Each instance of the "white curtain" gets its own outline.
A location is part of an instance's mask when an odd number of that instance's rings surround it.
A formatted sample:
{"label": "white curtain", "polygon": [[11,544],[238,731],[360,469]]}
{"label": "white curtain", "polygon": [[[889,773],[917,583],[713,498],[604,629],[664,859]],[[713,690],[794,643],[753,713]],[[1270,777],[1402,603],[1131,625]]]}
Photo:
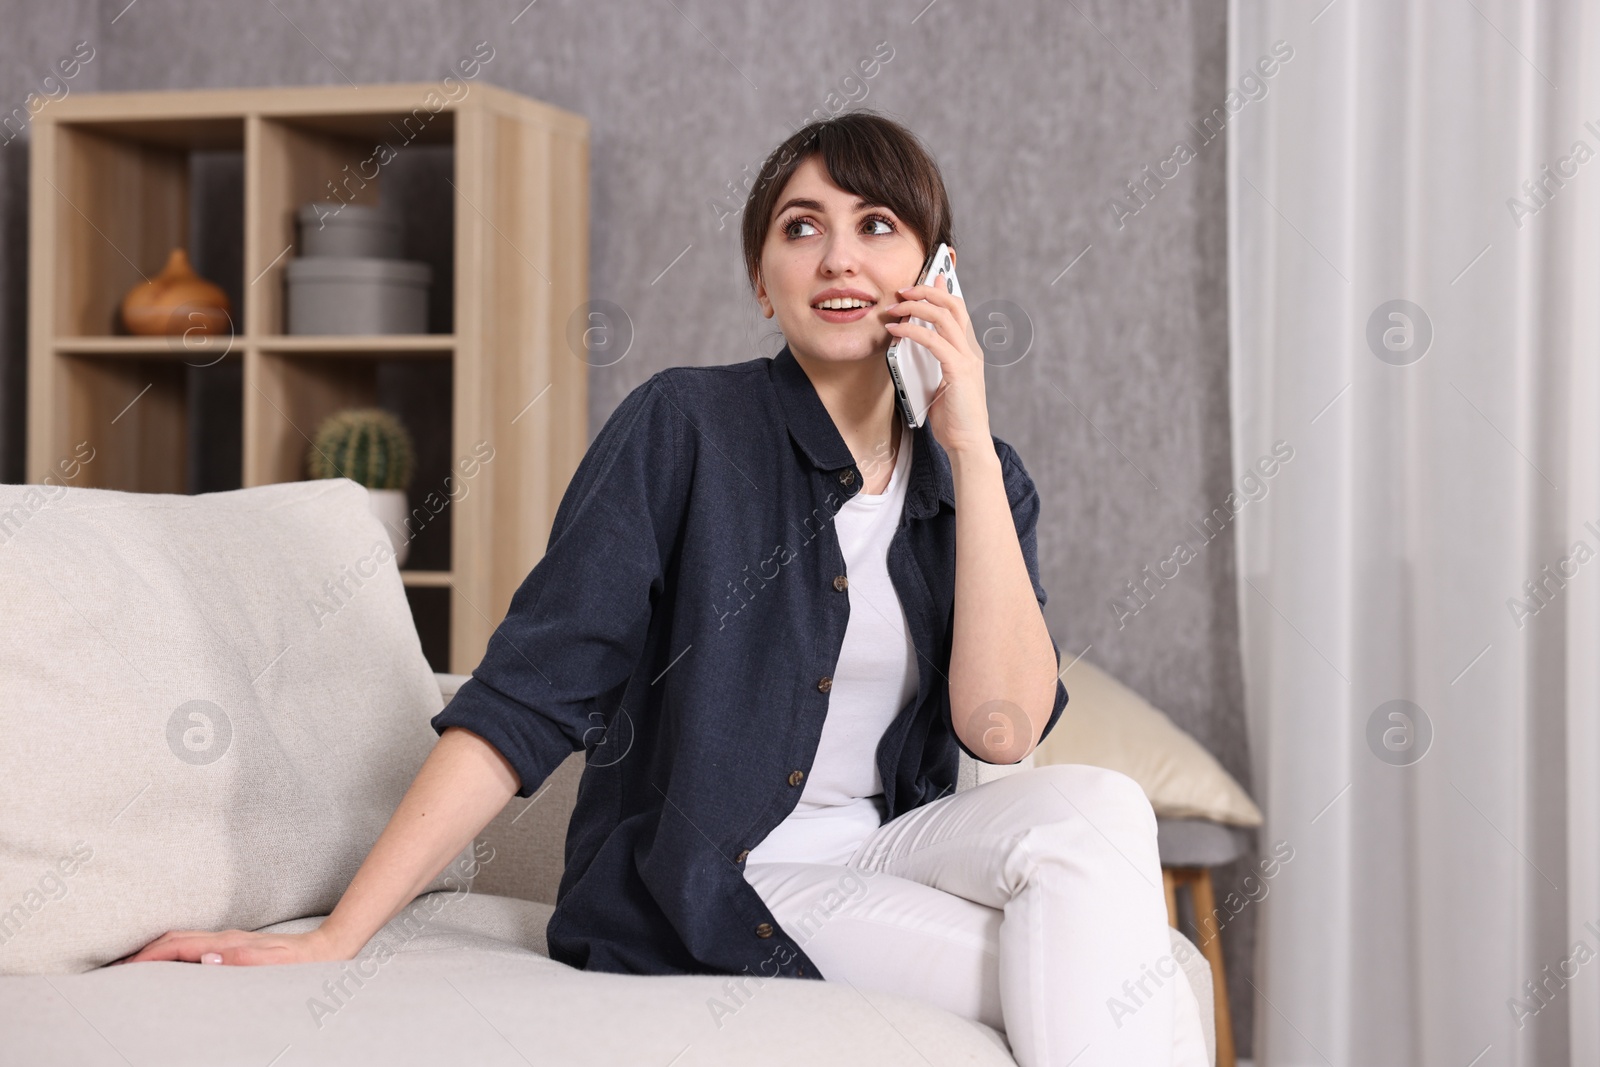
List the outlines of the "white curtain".
{"label": "white curtain", "polygon": [[1256,1063],[1358,1066],[1600,1065],[1600,320],[1600,9],[1589,1],[1231,0],[1227,119],[1233,442],[1237,472],[1293,449],[1238,518],[1239,594],[1255,789],[1268,818],[1263,849],[1282,841],[1293,855],[1266,884],[1255,979]]}

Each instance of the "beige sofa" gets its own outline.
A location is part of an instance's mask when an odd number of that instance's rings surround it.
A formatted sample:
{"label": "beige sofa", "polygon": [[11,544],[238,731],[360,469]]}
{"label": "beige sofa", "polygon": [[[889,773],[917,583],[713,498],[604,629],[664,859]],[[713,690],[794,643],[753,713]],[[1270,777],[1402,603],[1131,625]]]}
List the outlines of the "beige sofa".
{"label": "beige sofa", "polygon": [[[24,640],[0,649],[0,728],[8,733],[0,806],[0,1059],[21,1064],[436,1064],[440,1062],[570,1064],[1013,1064],[1003,1034],[915,1000],[835,982],[579,972],[544,956],[544,932],[561,872],[564,835],[584,757],[575,753],[532,799],[514,799],[459,860],[351,962],[246,968],[163,963],[100,967],[166,928],[233,926],[289,931],[313,929],[337,897],[433,739],[427,721],[463,679],[426,669],[394,565],[355,565],[383,535],[354,483],[333,480],[187,497],[77,490],[29,503],[18,486],[0,486],[0,610]],[[1196,992],[1212,1048],[1210,975],[1200,955],[1174,931],[1174,947]],[[362,576],[352,594],[308,606],[304,592],[345,571]],[[962,788],[1007,770],[963,759]],[[231,741],[216,739],[226,717]]]}

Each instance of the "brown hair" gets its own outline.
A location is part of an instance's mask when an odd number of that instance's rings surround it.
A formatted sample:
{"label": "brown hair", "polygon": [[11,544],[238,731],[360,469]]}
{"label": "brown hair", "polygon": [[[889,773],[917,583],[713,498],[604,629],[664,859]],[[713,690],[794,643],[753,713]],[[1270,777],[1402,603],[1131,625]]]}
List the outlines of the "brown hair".
{"label": "brown hair", "polygon": [[942,242],[954,246],[950,205],[939,167],[913,133],[900,124],[868,109],[859,109],[801,127],[769,155],[747,199],[742,220],[743,249],[749,280],[754,290],[759,276],[760,258],[778,200],[790,177],[806,158],[817,154],[834,184],[866,201],[889,208],[921,239],[926,254]]}

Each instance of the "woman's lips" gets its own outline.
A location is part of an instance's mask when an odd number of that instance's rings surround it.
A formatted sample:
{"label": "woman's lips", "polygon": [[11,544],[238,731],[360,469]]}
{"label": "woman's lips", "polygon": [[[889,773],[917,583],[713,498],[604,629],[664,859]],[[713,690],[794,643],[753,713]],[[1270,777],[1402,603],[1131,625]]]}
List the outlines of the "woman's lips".
{"label": "woman's lips", "polygon": [[856,321],[867,316],[873,309],[874,305],[865,307],[846,309],[840,309],[812,308],[813,312],[818,315],[825,321],[832,323],[847,323]]}

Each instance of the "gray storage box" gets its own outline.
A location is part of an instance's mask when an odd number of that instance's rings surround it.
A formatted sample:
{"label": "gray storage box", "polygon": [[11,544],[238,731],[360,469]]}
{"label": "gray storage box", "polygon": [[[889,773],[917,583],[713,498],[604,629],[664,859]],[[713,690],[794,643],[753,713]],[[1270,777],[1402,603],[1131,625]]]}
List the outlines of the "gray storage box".
{"label": "gray storage box", "polygon": [[300,239],[299,254],[304,257],[375,258],[398,259],[401,255],[401,220],[392,211],[376,207],[327,201],[309,203],[299,208]]}
{"label": "gray storage box", "polygon": [[300,257],[287,263],[288,334],[413,334],[426,332],[428,293],[432,272],[428,264],[389,259],[328,257]]}

